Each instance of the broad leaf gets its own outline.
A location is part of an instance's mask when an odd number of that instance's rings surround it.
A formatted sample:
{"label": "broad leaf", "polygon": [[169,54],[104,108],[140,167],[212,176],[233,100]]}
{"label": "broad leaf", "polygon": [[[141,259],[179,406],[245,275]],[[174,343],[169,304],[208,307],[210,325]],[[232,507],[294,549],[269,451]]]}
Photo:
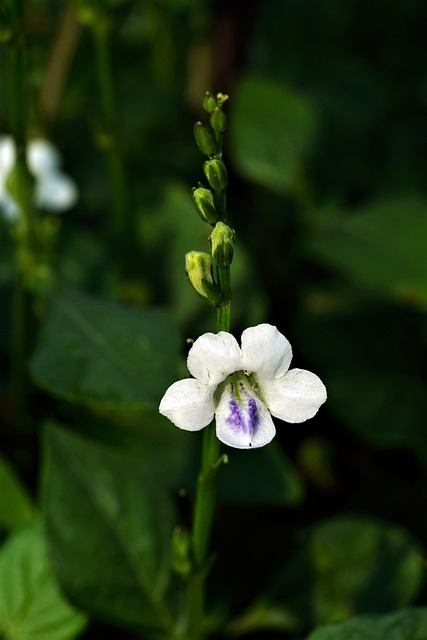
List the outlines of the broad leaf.
{"label": "broad leaf", "polygon": [[326,312],[317,316],[302,313],[298,318],[296,329],[298,342],[315,370],[319,372],[328,389],[328,409],[356,433],[378,446],[391,448],[404,446],[414,451],[423,461],[427,463],[427,445],[425,435],[425,428],[427,412],[427,395],[422,373],[424,364],[415,325],[415,318],[403,310],[391,306],[379,307],[371,301],[369,307]]}
{"label": "broad leaf", "polygon": [[327,226],[309,241],[308,247],[311,253],[324,264],[332,266],[359,284],[382,295],[427,308],[427,270],[426,249],[427,227],[427,201],[417,198],[408,197],[376,201]]}
{"label": "broad leaf", "polygon": [[425,640],[427,636],[427,607],[422,607],[404,610],[384,616],[359,616],[323,626],[316,629],[306,640]]}
{"label": "broad leaf", "polygon": [[26,489],[5,457],[0,454],[0,494],[1,498],[0,521],[0,526],[9,529],[29,523],[34,516],[35,509],[31,499]]}
{"label": "broad leaf", "polygon": [[283,192],[295,186],[299,178],[302,163],[312,147],[315,133],[315,116],[310,104],[292,90],[273,81],[254,76],[246,76],[241,82],[231,104],[230,122],[232,141],[232,149],[237,166],[243,174],[252,180],[278,191]]}
{"label": "broad leaf", "polygon": [[105,619],[110,619],[119,624],[141,627],[167,628],[170,623],[169,615],[163,602],[169,578],[170,539],[174,521],[173,510],[167,493],[150,480],[130,454],[117,453],[104,446],[89,441],[51,424],[45,432],[47,461],[44,477],[48,537],[53,556],[54,566],[62,586],[71,599],[83,608]]}
{"label": "broad leaf", "polygon": [[[99,421],[91,424],[90,437],[127,452],[136,459],[141,470],[154,482],[176,493],[184,487],[190,495],[194,490],[199,470],[203,436],[203,432],[187,432],[179,429],[155,410],[117,416],[114,423],[107,422],[101,412]],[[228,455],[229,463],[222,466],[218,476],[218,500],[229,503],[287,505],[299,504],[304,497],[304,485],[295,467],[275,441],[268,446],[248,452],[243,452],[224,446],[221,451]]]}
{"label": "broad leaf", "polygon": [[308,544],[309,551],[316,575],[314,595],[320,619],[330,619],[340,615],[355,612],[385,612],[412,603],[420,590],[424,573],[421,557],[421,549],[405,530],[393,524],[359,516],[342,516],[323,522],[313,529]]}
{"label": "broad leaf", "polygon": [[0,632],[8,640],[46,640],[51,637],[57,640],[71,640],[78,635],[86,623],[86,617],[74,609],[64,598],[60,591],[48,559],[43,529],[39,523],[33,523],[14,532],[6,542],[0,554],[0,588],[1,596],[0,619]]}
{"label": "broad leaf", "polygon": [[424,576],[422,561],[423,550],[406,530],[392,523],[362,516],[347,515],[326,520],[313,527],[306,538],[291,555],[274,584],[271,594],[275,601],[284,602],[288,610],[301,620],[304,627],[334,620],[357,614],[372,613],[384,613],[413,603],[420,592]]}
{"label": "broad leaf", "polygon": [[138,309],[86,296],[76,292],[66,291],[52,295],[49,310],[31,366],[32,375],[37,383],[51,392],[74,402],[87,403],[98,403],[117,408],[136,408],[149,404],[157,404],[166,388],[174,379],[179,341],[177,329],[168,311],[156,309]]}

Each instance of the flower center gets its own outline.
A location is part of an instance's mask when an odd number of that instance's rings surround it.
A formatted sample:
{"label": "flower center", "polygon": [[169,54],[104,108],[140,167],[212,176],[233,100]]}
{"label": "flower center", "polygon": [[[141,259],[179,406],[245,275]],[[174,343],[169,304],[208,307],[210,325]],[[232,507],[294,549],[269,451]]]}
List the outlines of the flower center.
{"label": "flower center", "polygon": [[228,405],[228,416],[225,421],[232,429],[251,437],[255,434],[260,422],[259,405],[260,399],[255,391],[258,387],[254,378],[253,374],[249,374],[239,371],[228,377],[226,381],[227,385]]}

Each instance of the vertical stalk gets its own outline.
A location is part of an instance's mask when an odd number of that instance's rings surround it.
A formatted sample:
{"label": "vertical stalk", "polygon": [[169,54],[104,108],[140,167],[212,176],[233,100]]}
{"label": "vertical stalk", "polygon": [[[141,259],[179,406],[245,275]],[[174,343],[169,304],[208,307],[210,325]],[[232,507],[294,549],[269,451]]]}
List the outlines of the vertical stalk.
{"label": "vertical stalk", "polygon": [[[213,424],[204,429],[201,468],[198,478],[195,501],[193,526],[191,534],[191,544],[193,571],[188,581],[186,605],[187,604],[184,634],[185,640],[203,640],[205,633],[203,627],[205,607],[205,584],[209,568],[209,551],[215,507],[217,473],[222,462],[226,461],[226,457],[220,455],[220,442],[216,436],[216,431]],[[217,332],[230,331],[231,305],[230,266],[220,266],[216,260],[215,264],[211,266],[214,283],[220,289],[222,304],[217,309],[217,319],[216,326]],[[214,199],[218,220],[226,221],[226,191],[227,181],[225,167],[224,169],[225,177],[210,177],[204,166],[205,174],[214,192]],[[217,152],[215,156],[216,161],[221,160],[223,137],[211,116],[211,125],[216,136]],[[204,105],[211,114],[215,107],[218,103],[221,107],[226,98],[218,93],[217,100],[207,93],[204,98],[208,101]],[[229,262],[224,260],[224,264],[231,263],[232,255]],[[219,102],[220,95],[223,99]]]}
{"label": "vertical stalk", "polygon": [[6,59],[7,63],[6,73],[7,81],[9,114],[11,130],[16,144],[16,164],[22,168],[16,174],[17,192],[22,194],[19,204],[21,216],[16,243],[16,258],[12,307],[11,372],[11,385],[16,428],[24,429],[28,422],[28,386],[27,363],[30,347],[29,339],[31,319],[31,303],[29,295],[25,288],[25,280],[23,256],[28,255],[34,236],[31,199],[28,195],[25,173],[26,167],[26,70],[22,13],[22,3],[18,0],[10,0],[9,5],[12,35],[8,47]]}
{"label": "vertical stalk", "polygon": [[119,138],[120,124],[112,68],[110,39],[111,25],[108,17],[100,16],[91,26],[94,42],[96,71],[99,93],[102,128],[100,139],[100,144],[106,155],[107,167],[112,197],[112,215],[109,224],[109,231],[110,241],[119,247],[121,261],[129,254],[128,245],[133,237],[133,224],[128,185],[124,160]]}
{"label": "vertical stalk", "polygon": [[[192,640],[200,640],[204,637],[202,625],[205,606],[205,583],[208,566],[209,548],[215,509],[217,471],[222,461],[220,454],[220,442],[216,436],[214,425],[210,424],[204,431],[203,438],[202,462],[197,484],[192,535],[192,546],[195,574],[189,581],[187,593],[188,619],[187,635]],[[217,331],[230,331],[231,306],[231,300],[217,309]],[[229,268],[219,270],[224,273],[219,279],[220,286],[223,280],[229,285]]]}

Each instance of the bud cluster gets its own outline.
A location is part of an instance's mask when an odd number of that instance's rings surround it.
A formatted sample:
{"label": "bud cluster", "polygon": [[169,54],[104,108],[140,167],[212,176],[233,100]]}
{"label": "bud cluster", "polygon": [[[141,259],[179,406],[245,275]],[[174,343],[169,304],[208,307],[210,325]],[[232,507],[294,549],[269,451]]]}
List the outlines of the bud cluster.
{"label": "bud cluster", "polygon": [[227,127],[227,118],[222,108],[229,96],[219,93],[215,96],[206,91],[203,101],[203,107],[210,115],[210,127],[198,122],[194,126],[194,135],[198,148],[207,158],[203,165],[203,170],[208,186],[199,183],[198,187],[193,189],[192,198],[196,210],[202,221],[214,227],[210,239],[211,254],[197,251],[192,251],[186,254],[186,270],[188,278],[197,294],[214,307],[218,307],[230,303],[229,276],[223,272],[228,271],[233,259],[235,238],[235,233],[226,223],[226,199],[225,194],[228,181],[227,170],[222,158],[223,134]]}

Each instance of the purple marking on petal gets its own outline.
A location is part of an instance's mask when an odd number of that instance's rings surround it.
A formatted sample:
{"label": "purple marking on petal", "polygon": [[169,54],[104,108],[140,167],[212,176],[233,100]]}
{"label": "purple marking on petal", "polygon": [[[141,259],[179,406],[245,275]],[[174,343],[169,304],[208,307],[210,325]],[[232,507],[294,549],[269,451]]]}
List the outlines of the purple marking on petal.
{"label": "purple marking on petal", "polygon": [[226,422],[231,426],[242,431],[245,434],[247,434],[247,429],[243,414],[241,408],[236,400],[232,399],[229,404],[230,414]]}
{"label": "purple marking on petal", "polygon": [[[260,417],[256,400],[249,394],[247,389],[241,384],[241,390],[245,395],[247,402],[247,406],[241,406],[233,397],[229,403],[229,415],[226,421],[235,431],[240,431],[245,435],[253,436],[260,422]],[[233,394],[233,385],[231,388]]]}
{"label": "purple marking on petal", "polygon": [[249,408],[249,430],[251,435],[254,434],[259,424],[260,420],[257,403],[253,397],[251,397],[248,404]]}

